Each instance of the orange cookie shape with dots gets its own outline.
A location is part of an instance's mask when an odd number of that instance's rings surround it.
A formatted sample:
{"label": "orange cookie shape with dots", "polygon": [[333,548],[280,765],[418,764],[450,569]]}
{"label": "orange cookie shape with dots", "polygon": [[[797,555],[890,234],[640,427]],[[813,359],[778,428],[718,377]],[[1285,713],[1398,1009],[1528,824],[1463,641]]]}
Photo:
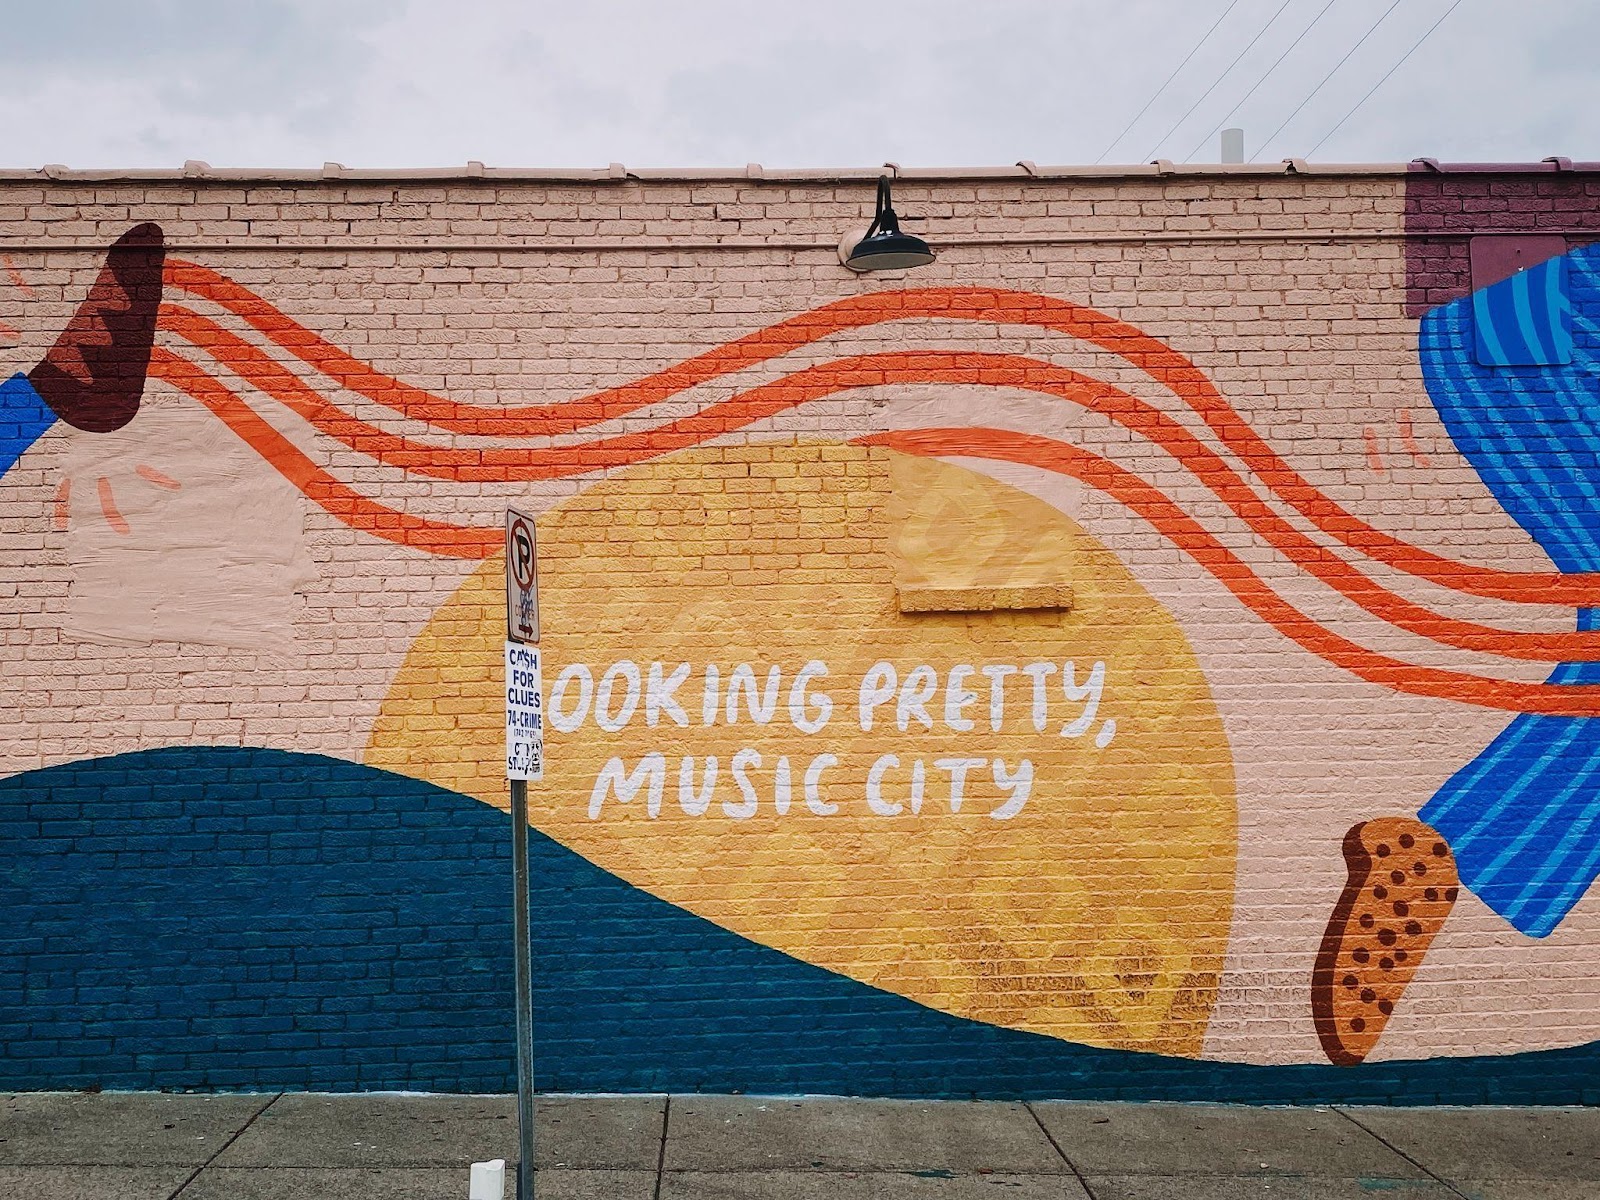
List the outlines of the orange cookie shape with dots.
{"label": "orange cookie shape with dots", "polygon": [[1325,1053],[1335,1065],[1354,1065],[1363,1061],[1376,1045],[1389,1018],[1459,896],[1459,880],[1455,860],[1446,840],[1432,827],[1414,818],[1392,817],[1361,822],[1349,829],[1342,844],[1349,877],[1327,927],[1312,977],[1312,1008],[1315,1025]]}

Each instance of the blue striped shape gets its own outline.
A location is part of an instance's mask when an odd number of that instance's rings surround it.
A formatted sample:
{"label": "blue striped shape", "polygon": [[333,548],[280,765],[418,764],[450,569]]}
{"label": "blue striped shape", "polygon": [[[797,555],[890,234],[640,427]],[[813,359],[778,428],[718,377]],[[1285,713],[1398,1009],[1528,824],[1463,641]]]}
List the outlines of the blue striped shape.
{"label": "blue striped shape", "polygon": [[[1600,250],[1585,247],[1426,314],[1420,330],[1419,351],[1426,387],[1452,438],[1505,509],[1565,572],[1600,570]],[[1520,931],[1539,938],[1552,932],[1600,874],[1600,720],[1522,715],[1440,789],[1419,814],[1451,841],[1464,884]],[[1559,684],[1600,683],[1600,662],[1556,666],[1548,681]],[[1585,608],[1577,613],[1579,630],[1600,630],[1600,611]]]}
{"label": "blue striped shape", "polygon": [[1474,321],[1476,362],[1485,366],[1517,366],[1566,365],[1573,360],[1571,306],[1568,297],[1568,259],[1565,255],[1531,267],[1473,294],[1471,301]]}

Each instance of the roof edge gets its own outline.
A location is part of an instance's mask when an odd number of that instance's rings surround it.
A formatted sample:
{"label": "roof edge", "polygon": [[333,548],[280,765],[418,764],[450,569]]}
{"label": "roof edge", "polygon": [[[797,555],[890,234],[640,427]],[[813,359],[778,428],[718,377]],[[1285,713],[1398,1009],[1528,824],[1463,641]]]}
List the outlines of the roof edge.
{"label": "roof edge", "polygon": [[1538,162],[1473,162],[1443,163],[1433,158],[1425,157],[1414,159],[1407,165],[1410,172],[1451,174],[1593,173],[1600,172],[1600,162],[1575,161],[1561,156],[1550,156]]}
{"label": "roof edge", "polygon": [[[178,168],[75,169],[56,163],[33,169],[0,169],[0,182],[120,183],[225,182],[233,183],[524,182],[549,183],[702,182],[787,183],[870,182],[885,174],[909,181],[940,181],[1157,179],[1183,177],[1312,175],[1317,176],[1394,176],[1418,169],[1413,163],[1309,163],[1299,158],[1273,163],[1219,164],[1183,164],[1162,160],[1140,165],[1084,166],[1043,166],[1024,161],[1010,166],[908,168],[890,162],[876,167],[775,169],[752,163],[740,168],[627,168],[615,162],[604,168],[541,168],[489,167],[479,162],[439,168],[351,168],[328,162],[319,169],[225,168],[193,160]],[[1517,169],[1543,169],[1532,164]]]}

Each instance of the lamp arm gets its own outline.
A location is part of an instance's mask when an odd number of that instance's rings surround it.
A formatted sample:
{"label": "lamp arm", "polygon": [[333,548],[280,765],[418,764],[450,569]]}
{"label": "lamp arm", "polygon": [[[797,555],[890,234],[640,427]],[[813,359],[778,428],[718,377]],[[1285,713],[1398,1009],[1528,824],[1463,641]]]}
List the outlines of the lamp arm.
{"label": "lamp arm", "polygon": [[870,237],[879,232],[899,233],[898,217],[893,210],[889,176],[879,176],[874,219],[868,229],[866,237]]}

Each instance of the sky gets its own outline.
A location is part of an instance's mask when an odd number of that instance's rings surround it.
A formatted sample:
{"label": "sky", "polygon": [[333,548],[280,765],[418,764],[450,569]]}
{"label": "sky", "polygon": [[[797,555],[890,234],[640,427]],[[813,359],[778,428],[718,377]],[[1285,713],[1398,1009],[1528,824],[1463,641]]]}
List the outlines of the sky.
{"label": "sky", "polygon": [[1577,0],[933,0],[879,6],[857,0],[594,0],[565,4],[509,0],[8,0],[0,14],[0,59],[7,85],[0,94],[0,167],[178,167],[191,158],[226,167],[442,167],[474,160],[501,167],[812,167],[1058,165],[1220,160],[1218,129],[1244,127],[1247,158],[1269,162],[1293,156],[1328,162],[1536,160],[1551,155],[1600,161],[1600,2]]}

